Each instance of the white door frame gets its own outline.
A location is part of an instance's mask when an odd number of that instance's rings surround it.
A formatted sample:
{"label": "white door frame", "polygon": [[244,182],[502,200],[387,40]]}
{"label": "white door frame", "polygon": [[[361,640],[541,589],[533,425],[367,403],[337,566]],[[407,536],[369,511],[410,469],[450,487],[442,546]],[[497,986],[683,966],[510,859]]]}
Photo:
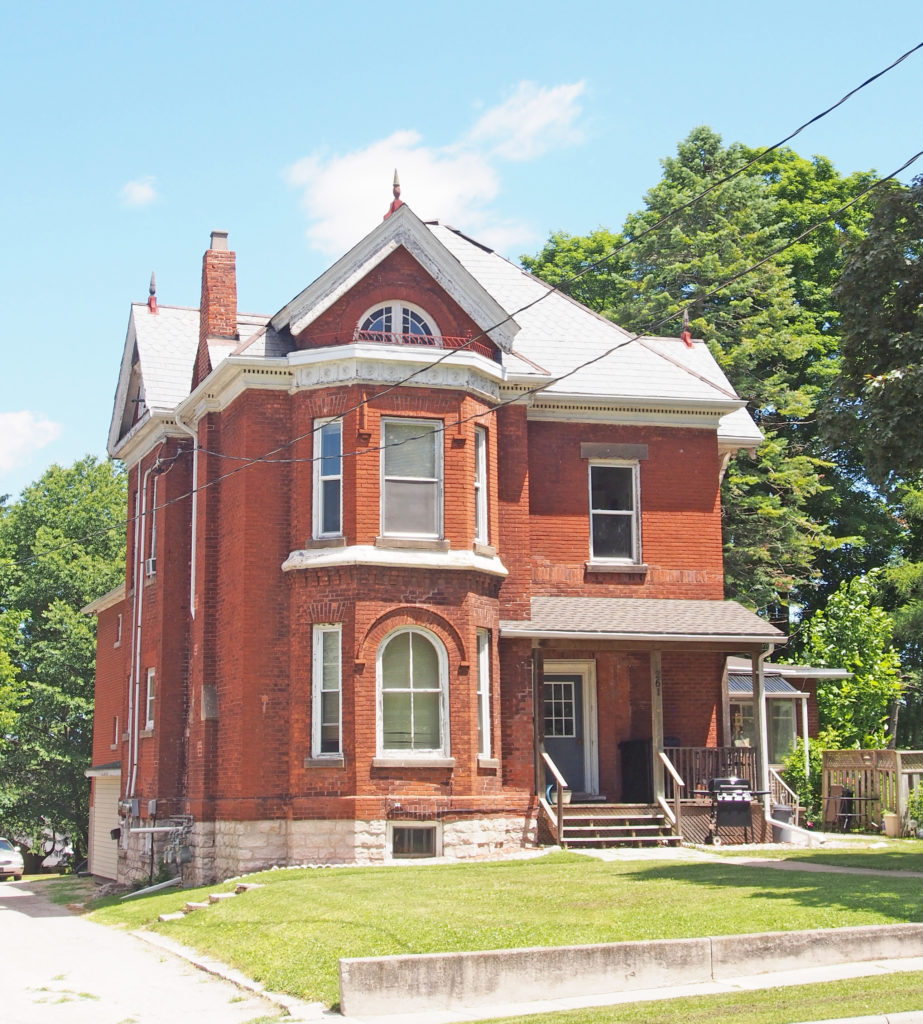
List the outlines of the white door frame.
{"label": "white door frame", "polygon": [[597,796],[599,792],[598,720],[596,664],[594,660],[548,660],[543,661],[543,676],[568,675],[576,675],[580,677],[582,686],[583,710],[584,784],[586,793]]}

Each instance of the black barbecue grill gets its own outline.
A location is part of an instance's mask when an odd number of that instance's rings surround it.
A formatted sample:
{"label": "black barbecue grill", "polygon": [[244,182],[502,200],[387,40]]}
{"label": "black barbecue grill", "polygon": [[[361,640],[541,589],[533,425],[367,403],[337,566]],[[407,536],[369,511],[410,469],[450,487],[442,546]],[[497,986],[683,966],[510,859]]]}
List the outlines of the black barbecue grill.
{"label": "black barbecue grill", "polygon": [[751,808],[752,800],[756,797],[765,795],[765,791],[755,791],[751,789],[750,780],[731,776],[711,779],[706,792],[712,800],[711,831],[706,841],[719,846],[721,840],[717,831],[721,827],[742,827],[745,831],[745,842],[751,842],[750,831],[752,827]]}

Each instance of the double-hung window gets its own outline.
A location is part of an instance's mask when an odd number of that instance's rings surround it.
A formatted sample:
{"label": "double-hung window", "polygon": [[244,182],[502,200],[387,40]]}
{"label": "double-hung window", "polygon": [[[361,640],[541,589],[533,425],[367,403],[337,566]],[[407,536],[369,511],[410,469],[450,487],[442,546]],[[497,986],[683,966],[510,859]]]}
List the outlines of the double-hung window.
{"label": "double-hung window", "polygon": [[640,563],[639,494],[638,463],[600,462],[590,462],[589,469],[590,524],[590,561],[630,563]]}
{"label": "double-hung window", "polygon": [[491,662],[490,639],[489,630],[479,629],[477,633],[477,693],[478,715],[478,754],[488,759],[491,755],[490,684],[490,666]]}
{"label": "double-hung window", "polygon": [[317,426],[314,437],[314,487],[313,536],[317,538],[340,536],[342,532],[342,421],[332,420]]}
{"label": "double-hung window", "polygon": [[145,730],[152,730],[154,727],[154,719],[156,670],[148,667],[146,677],[145,723]]}
{"label": "double-hung window", "polygon": [[447,694],[447,674],[445,649],[437,638],[421,630],[406,627],[387,637],[379,651],[378,666],[380,706],[379,723],[379,749],[381,753],[444,755],[448,753]]}
{"label": "double-hung window", "polygon": [[487,456],[487,432],[485,428],[479,426],[475,428],[474,436],[475,444],[474,448],[475,464],[474,487],[475,509],[475,543],[488,544]]}
{"label": "double-hung window", "polygon": [[443,435],[441,423],[430,421],[394,419],[382,421],[381,493],[381,515],[382,535],[387,536],[438,539],[442,533]]}
{"label": "double-hung window", "polygon": [[342,710],[342,629],[340,624],[323,624],[313,626],[312,705],[312,756],[316,758],[341,754]]}

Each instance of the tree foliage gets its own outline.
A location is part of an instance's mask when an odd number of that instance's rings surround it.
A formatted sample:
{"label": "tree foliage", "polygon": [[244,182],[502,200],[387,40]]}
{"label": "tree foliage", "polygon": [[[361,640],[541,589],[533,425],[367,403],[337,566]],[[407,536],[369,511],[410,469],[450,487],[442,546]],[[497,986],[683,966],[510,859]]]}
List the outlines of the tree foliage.
{"label": "tree foliage", "polygon": [[849,248],[849,257],[835,289],[843,324],[841,389],[830,420],[835,436],[857,438],[869,476],[879,485],[923,474],[923,421],[919,415],[920,394],[923,389],[923,175],[907,187],[892,181],[876,192],[872,219],[865,234]]}
{"label": "tree foliage", "polygon": [[95,623],[79,610],[124,579],[124,519],[126,500],[124,475],[116,465],[87,457],[68,468],[53,466],[38,481],[24,490],[19,500],[0,507],[0,717],[0,821],[5,832],[36,837],[46,828],[71,835],[78,850],[85,848],[88,813],[88,783],[83,774],[90,762],[95,656]]}
{"label": "tree foliage", "polygon": [[868,577],[858,577],[842,584],[827,602],[826,608],[815,613],[804,628],[803,654],[810,665],[845,669],[852,673],[851,678],[824,680],[818,686],[817,696],[820,728],[828,731],[839,747],[873,748],[886,746],[890,738],[888,729],[892,708],[901,695],[901,663],[899,654],[893,644],[893,624],[890,616],[878,603],[878,591],[874,581]]}
{"label": "tree foliage", "polygon": [[[601,229],[584,238],[556,233],[535,258],[522,257],[526,268],[556,284],[582,273],[568,291],[631,331],[646,332],[676,310],[689,306],[692,333],[705,339],[767,437],[755,455],[740,453],[727,469],[723,498],[726,587],[728,594],[783,619],[793,591],[804,604],[820,577],[816,562],[823,553],[846,549],[842,558],[828,566],[852,575],[866,567],[866,540],[847,510],[866,497],[854,474],[840,472],[840,461],[818,435],[815,412],[838,374],[838,319],[830,292],[842,264],[843,238],[860,234],[866,217],[861,207],[845,211],[800,242],[756,268],[748,269],[858,194],[870,179],[865,173],[842,177],[825,158],[804,159],[789,149],[779,150],[656,227],[659,221],[717,181],[744,166],[755,153],[738,142],[726,147],[717,134],[705,127],[694,129],[663,164],[663,178],[646,193],[644,209],[628,217],[620,235]],[[594,267],[607,249],[625,241],[632,242],[611,260]],[[679,333],[678,319],[654,328],[657,334]],[[887,533],[891,522],[885,513],[874,519],[877,531]]]}

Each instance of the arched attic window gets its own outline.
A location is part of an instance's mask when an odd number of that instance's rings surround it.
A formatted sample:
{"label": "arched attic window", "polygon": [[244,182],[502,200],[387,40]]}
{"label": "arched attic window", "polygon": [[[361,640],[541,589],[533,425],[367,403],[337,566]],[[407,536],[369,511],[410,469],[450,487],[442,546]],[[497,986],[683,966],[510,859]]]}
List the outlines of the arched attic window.
{"label": "arched attic window", "polygon": [[360,319],[356,332],[356,341],[369,341],[396,344],[437,345],[439,333],[431,316],[420,308],[400,300],[390,300],[371,309]]}

